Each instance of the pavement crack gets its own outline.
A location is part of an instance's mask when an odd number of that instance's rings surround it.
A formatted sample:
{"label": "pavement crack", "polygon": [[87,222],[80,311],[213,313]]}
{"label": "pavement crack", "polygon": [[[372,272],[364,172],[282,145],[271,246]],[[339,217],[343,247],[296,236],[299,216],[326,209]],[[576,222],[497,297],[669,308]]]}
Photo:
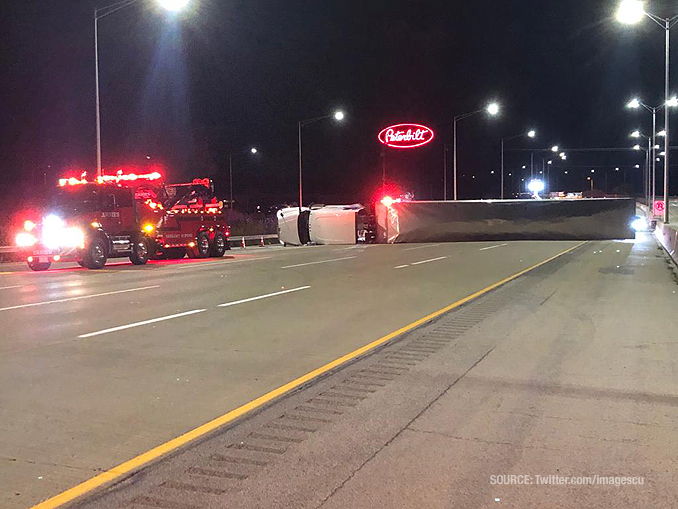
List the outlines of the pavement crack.
{"label": "pavement crack", "polygon": [[0,461],[10,462],[12,463],[19,462],[31,465],[42,466],[58,467],[81,471],[90,472],[101,472],[104,470],[102,468],[98,468],[82,467],[58,463],[48,462],[41,462],[37,461],[18,458],[10,457],[0,456]]}
{"label": "pavement crack", "polygon": [[530,446],[520,445],[510,442],[506,442],[487,440],[476,437],[463,437],[452,435],[437,431],[425,430],[410,427],[406,430],[413,432],[440,436],[451,439],[470,442],[482,443],[492,445],[500,445],[507,446],[519,449],[531,449],[555,451],[563,451],[564,449],[536,446]]}
{"label": "pavement crack", "polygon": [[391,445],[396,439],[437,402],[444,396],[461,380],[491,354],[497,345],[495,345],[486,352],[464,372],[434,398],[419,412],[392,437],[380,447],[362,463],[347,477],[326,496],[315,508],[320,509],[338,492],[349,482],[369,463],[382,451]]}

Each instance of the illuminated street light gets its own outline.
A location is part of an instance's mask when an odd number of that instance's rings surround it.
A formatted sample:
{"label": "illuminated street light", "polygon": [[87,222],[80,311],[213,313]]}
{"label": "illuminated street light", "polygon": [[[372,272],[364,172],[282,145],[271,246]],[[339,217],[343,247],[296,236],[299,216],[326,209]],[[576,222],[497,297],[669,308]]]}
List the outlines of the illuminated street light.
{"label": "illuminated street light", "polygon": [[639,169],[640,167],[639,163],[638,165],[637,163],[635,166],[636,169]]}
{"label": "illuminated street light", "polygon": [[638,0],[623,0],[619,6],[616,15],[617,20],[621,23],[629,25],[633,25],[640,22],[645,14],[643,2]]}
{"label": "illuminated street light", "polygon": [[557,153],[559,150],[559,146],[555,145],[551,148],[551,150],[552,152]]}
{"label": "illuminated street light", "polygon": [[675,96],[671,98],[666,102],[666,106],[671,107],[678,107],[678,97]]}
{"label": "illuminated street light", "polygon": [[633,146],[633,149],[637,151],[641,150],[641,146],[638,144],[637,144]]}
{"label": "illuminated street light", "polygon": [[[492,102],[487,105],[484,109],[481,109],[453,117],[453,136],[454,140],[453,151],[453,198],[456,202],[458,198],[457,173],[457,123],[462,120],[483,112],[487,112],[491,116],[495,116],[499,113],[500,107],[498,103]],[[444,199],[447,200],[447,179],[446,177],[447,173],[445,170],[444,187]]]}
{"label": "illuminated street light", "polygon": [[527,134],[528,137],[531,138],[535,138],[536,136],[536,131],[534,130],[530,130]]}
{"label": "illuminated street light", "polygon": [[174,12],[178,12],[185,8],[190,2],[190,0],[157,0],[160,6],[169,11]]}
{"label": "illuminated street light", "polygon": [[340,121],[344,120],[345,116],[345,113],[341,111],[336,111],[334,114],[334,119],[338,121]]}
{"label": "illuminated street light", "polygon": [[656,144],[655,146],[654,144],[654,149],[657,150],[661,149],[660,148],[660,145]]}
{"label": "illuminated street light", "polygon": [[662,137],[665,137],[666,135],[666,131],[664,130],[658,132],[657,131],[656,136]]}
{"label": "illuminated street light", "polygon": [[630,135],[630,137],[635,138],[639,138],[641,135],[639,130],[635,130],[637,131],[633,131]]}
{"label": "illuminated street light", "polygon": [[527,185],[527,189],[531,192],[536,199],[540,199],[539,194],[540,192],[544,191],[545,187],[544,180],[534,179],[529,181]]}
{"label": "illuminated street light", "polygon": [[549,160],[547,164],[552,165],[553,161],[551,160]]}
{"label": "illuminated street light", "polygon": [[640,100],[637,98],[633,98],[626,106],[627,108],[636,109],[640,107],[641,105]]}

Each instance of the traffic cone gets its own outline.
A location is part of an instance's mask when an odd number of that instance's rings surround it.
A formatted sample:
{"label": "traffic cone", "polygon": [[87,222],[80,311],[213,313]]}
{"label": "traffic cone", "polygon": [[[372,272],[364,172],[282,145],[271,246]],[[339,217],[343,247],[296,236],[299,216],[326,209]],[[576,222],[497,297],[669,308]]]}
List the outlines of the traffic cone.
{"label": "traffic cone", "polygon": [[260,238],[260,247],[265,247],[265,242],[263,234]]}
{"label": "traffic cone", "polygon": [[242,237],[241,244],[241,248],[246,248],[246,244],[245,239],[246,238]]}

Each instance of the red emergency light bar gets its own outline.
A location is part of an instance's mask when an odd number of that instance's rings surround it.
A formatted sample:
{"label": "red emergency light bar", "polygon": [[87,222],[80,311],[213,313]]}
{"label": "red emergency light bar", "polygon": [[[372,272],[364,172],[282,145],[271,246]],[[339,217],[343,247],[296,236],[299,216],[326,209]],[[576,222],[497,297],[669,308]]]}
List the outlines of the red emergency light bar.
{"label": "red emergency light bar", "polygon": [[88,181],[86,177],[86,173],[83,173],[80,178],[75,178],[75,177],[59,180],[59,187],[82,185],[89,184],[119,184],[125,182],[135,182],[141,180],[150,181],[154,181],[162,179],[162,175],[158,172],[154,172],[149,174],[144,174],[138,175],[133,173],[129,174],[125,174],[120,171],[115,175],[105,175],[97,177],[95,181]]}

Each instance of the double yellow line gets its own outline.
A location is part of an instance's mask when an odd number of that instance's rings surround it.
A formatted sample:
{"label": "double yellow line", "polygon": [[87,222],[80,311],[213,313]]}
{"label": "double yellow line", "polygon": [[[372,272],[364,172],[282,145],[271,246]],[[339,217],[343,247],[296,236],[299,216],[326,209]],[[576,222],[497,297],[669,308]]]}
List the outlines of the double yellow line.
{"label": "double yellow line", "polygon": [[250,412],[336,368],[365,354],[405,333],[512,281],[586,244],[583,242],[558,254],[487,287],[401,328],[383,337],[345,355],[263,395],[219,417],[96,476],[47,500],[36,505],[31,509],[55,509],[123,476],[143,467],[160,458],[221,427]]}

